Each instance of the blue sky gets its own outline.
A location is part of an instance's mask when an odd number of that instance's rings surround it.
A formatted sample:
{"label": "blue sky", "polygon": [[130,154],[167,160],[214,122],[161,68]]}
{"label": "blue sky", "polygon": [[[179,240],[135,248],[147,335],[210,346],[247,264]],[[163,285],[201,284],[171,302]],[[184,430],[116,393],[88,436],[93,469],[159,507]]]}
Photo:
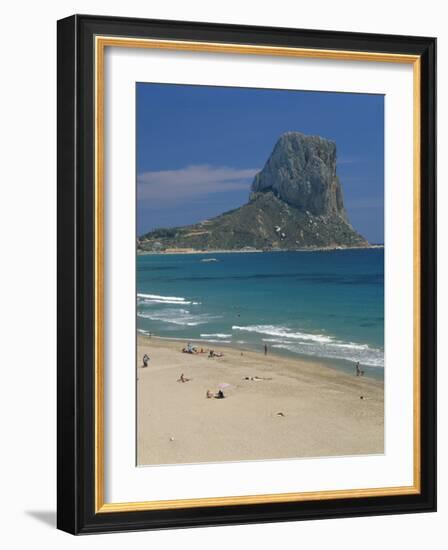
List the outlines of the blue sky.
{"label": "blue sky", "polygon": [[141,234],[157,227],[169,227],[197,222],[241,205],[247,201],[251,182],[255,173],[263,167],[280,135],[288,131],[298,131],[327,138],[336,142],[338,158],[337,173],[342,182],[345,204],[352,225],[371,242],[384,242],[384,98],[380,95],[296,91],[137,83],[137,233]]}

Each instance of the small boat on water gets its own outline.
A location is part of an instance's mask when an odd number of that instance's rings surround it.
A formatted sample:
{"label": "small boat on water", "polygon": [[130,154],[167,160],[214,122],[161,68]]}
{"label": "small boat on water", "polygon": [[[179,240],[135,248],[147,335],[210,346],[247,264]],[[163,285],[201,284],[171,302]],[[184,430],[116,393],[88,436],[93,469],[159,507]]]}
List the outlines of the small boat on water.
{"label": "small boat on water", "polygon": [[216,258],[204,258],[199,261],[204,262],[208,262],[208,263],[212,262],[216,262],[220,261]]}

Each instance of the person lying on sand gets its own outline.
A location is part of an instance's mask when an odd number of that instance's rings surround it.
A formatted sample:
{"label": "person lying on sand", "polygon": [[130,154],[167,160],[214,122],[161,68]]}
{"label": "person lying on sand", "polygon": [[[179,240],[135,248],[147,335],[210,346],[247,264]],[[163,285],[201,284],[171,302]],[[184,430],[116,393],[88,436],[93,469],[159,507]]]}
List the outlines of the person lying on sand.
{"label": "person lying on sand", "polygon": [[250,377],[246,376],[245,378],[244,376],[244,380],[256,381],[271,380],[273,379],[270,377],[264,377],[254,376]]}
{"label": "person lying on sand", "polygon": [[212,391],[208,389],[206,393],[206,398],[209,399],[214,397],[214,395]]}
{"label": "person lying on sand", "polygon": [[217,394],[214,397],[217,399],[221,399],[225,398],[225,396],[222,390],[219,390]]}
{"label": "person lying on sand", "polygon": [[182,373],[180,377],[177,381],[178,382],[184,383],[192,380],[190,379],[192,378],[186,378],[183,373]]}

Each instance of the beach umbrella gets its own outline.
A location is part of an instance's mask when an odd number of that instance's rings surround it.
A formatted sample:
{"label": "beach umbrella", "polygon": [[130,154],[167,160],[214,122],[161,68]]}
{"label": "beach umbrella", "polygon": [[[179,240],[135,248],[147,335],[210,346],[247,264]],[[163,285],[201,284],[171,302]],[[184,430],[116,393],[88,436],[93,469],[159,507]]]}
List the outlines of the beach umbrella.
{"label": "beach umbrella", "polygon": [[218,388],[221,389],[223,389],[231,387],[231,384],[229,384],[224,382],[219,384],[218,383]]}

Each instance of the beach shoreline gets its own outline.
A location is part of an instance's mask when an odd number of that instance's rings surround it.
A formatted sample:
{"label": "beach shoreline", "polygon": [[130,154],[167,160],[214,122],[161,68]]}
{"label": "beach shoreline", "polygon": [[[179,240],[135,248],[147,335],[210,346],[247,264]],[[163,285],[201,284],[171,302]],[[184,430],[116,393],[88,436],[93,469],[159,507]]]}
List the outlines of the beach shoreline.
{"label": "beach shoreline", "polygon": [[[140,329],[138,329],[138,336],[150,340],[154,339],[171,342],[178,342],[179,346],[183,346],[190,342],[198,348],[211,349],[222,349],[226,348],[239,352],[253,352],[257,354],[262,354],[262,349],[265,341],[261,340],[257,350],[255,345],[248,342],[199,337],[175,337],[156,335]],[[272,344],[267,343],[269,355],[275,357],[284,358],[302,363],[313,365],[317,365],[350,375],[355,372],[355,368],[356,362],[351,360],[326,357],[322,356],[300,354],[289,350],[272,346]],[[362,364],[361,367],[364,377],[376,380],[384,381],[384,368],[380,367],[373,367]]]}
{"label": "beach shoreline", "polygon": [[186,249],[180,248],[161,251],[142,251],[137,249],[137,256],[154,255],[177,255],[200,254],[225,254],[232,253],[245,254],[279,252],[327,252],[353,250],[380,249],[384,249],[384,245],[378,245],[372,244],[368,246],[356,246],[346,247],[342,246],[328,247],[299,248],[285,249],[271,249],[267,250],[259,249],[224,249],[210,250],[206,249],[202,250],[196,249]]}
{"label": "beach shoreline", "polygon": [[[239,348],[232,344],[202,342],[196,345],[205,352],[195,354],[181,353],[188,341],[137,334],[137,465],[171,464],[333,456],[348,456],[366,454],[380,454],[384,452],[384,386],[383,381],[364,376],[357,377],[315,360],[305,360]],[[208,390],[214,394],[218,392],[221,383],[226,399],[207,399],[206,394]],[[222,357],[208,358],[208,349],[223,353]],[[142,367],[145,352],[150,358],[148,367]],[[189,381],[180,382],[181,376]]]}

